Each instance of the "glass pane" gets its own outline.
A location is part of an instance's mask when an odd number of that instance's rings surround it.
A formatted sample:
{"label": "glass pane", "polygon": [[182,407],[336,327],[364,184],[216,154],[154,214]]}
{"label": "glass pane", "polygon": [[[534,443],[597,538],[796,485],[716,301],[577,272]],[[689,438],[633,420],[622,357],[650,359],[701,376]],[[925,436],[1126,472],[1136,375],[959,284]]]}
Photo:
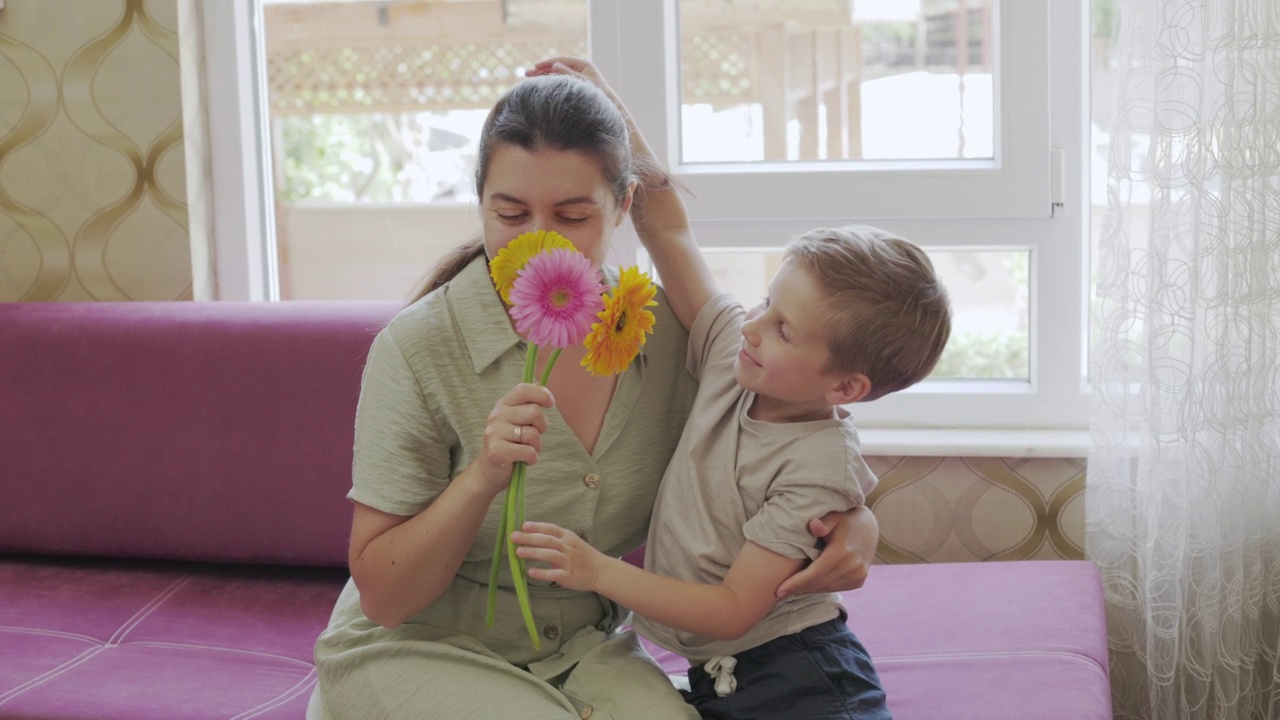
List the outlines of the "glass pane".
{"label": "glass pane", "polygon": [[853,160],[993,158],[994,141],[992,78],[992,36],[993,0],[715,0],[680,0],[682,127],[682,158],[685,163],[805,160]]}
{"label": "glass pane", "polygon": [[[1029,378],[1029,253],[1025,251],[980,251],[926,250],[952,299],[954,317],[951,337],[931,379],[1002,379],[1025,380]],[[703,253],[721,290],[733,293],[750,307],[767,293],[767,288],[782,262],[782,251],[707,249]]]}
{"label": "glass pane", "polygon": [[476,144],[483,120],[496,98],[540,58],[558,54],[586,55],[586,0],[390,0],[339,2],[262,0],[282,299],[405,299],[439,254],[478,233],[473,181]]}

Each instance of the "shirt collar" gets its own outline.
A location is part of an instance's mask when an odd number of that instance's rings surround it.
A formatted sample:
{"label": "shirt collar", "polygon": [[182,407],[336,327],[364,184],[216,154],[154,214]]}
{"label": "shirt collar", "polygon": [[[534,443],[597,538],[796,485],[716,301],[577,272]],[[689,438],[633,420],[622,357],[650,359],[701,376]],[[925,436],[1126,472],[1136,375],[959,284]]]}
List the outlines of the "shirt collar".
{"label": "shirt collar", "polygon": [[454,320],[457,324],[471,359],[474,371],[479,375],[503,354],[521,342],[510,322],[504,306],[488,274],[487,258],[482,254],[465,266],[461,272],[448,283],[447,297]]}

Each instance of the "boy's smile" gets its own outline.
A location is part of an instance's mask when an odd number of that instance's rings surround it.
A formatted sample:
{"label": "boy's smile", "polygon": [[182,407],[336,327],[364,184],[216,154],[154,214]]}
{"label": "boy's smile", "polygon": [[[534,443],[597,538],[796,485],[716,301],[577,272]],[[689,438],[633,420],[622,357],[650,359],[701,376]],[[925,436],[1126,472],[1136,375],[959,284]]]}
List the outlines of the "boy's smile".
{"label": "boy's smile", "polygon": [[811,275],[794,262],[786,261],[770,286],[770,296],[765,302],[749,311],[742,330],[743,342],[734,367],[735,380],[743,387],[756,393],[757,397],[749,413],[752,418],[770,421],[794,421],[831,417],[833,403],[829,391],[841,382],[842,377],[828,371],[830,352],[826,340],[824,292]]}

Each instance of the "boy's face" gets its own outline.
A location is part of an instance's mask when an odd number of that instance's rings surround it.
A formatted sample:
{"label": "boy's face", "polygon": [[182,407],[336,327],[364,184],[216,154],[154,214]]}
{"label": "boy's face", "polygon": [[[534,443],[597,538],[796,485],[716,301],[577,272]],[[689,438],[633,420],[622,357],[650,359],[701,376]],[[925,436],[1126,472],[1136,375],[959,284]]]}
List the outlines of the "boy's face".
{"label": "boy's face", "polygon": [[769,297],[760,305],[750,310],[743,328],[743,343],[734,367],[735,379],[741,386],[758,394],[752,416],[764,420],[790,420],[829,416],[832,403],[829,391],[841,382],[842,377],[826,371],[830,357],[826,336],[826,319],[822,305],[826,292],[801,266],[787,260],[782,266],[769,288]]}

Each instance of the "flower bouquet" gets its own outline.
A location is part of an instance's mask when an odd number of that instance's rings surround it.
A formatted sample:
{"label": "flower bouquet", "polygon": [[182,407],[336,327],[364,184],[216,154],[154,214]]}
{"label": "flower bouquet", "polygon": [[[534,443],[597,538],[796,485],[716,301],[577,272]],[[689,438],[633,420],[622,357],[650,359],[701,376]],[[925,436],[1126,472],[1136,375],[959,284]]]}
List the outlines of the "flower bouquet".
{"label": "flower bouquet", "polygon": [[[598,269],[564,237],[548,230],[521,234],[499,252],[490,263],[490,274],[519,334],[528,340],[523,382],[534,382],[537,357],[540,347],[553,348],[538,382],[544,387],[563,348],[585,343],[588,352],[580,364],[595,376],[621,373],[629,366],[654,326],[654,314],[644,308],[655,305],[656,289],[648,276],[635,267],[622,269],[618,286],[606,294]],[[518,557],[510,535],[524,524],[526,463],[516,461],[501,513],[489,578],[485,625],[494,625],[498,577],[503,554],[507,557],[523,618],[535,649],[541,646],[531,611],[524,561]]]}

